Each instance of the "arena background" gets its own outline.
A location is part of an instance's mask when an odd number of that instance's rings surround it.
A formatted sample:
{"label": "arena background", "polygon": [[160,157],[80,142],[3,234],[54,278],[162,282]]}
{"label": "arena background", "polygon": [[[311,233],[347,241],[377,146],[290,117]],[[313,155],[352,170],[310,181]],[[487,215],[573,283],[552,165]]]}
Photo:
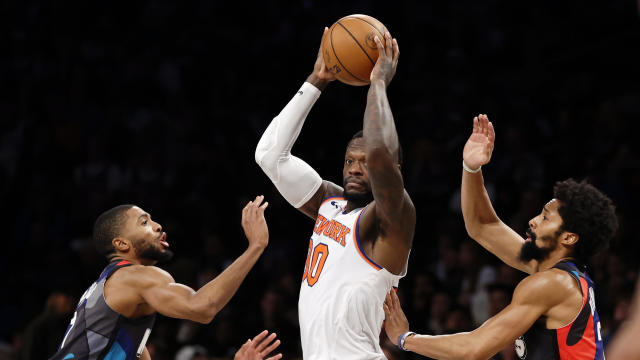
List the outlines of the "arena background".
{"label": "arena background", "polygon": [[[639,21],[638,4],[632,0],[523,2],[502,0],[362,1],[167,1],[151,0],[126,4],[46,1],[3,2],[0,115],[0,193],[2,238],[0,256],[0,359],[44,359],[59,343],[78,298],[105,265],[89,242],[93,222],[99,213],[122,202],[143,206],[165,229],[176,258],[163,266],[179,281],[196,288],[219,273],[247,246],[240,225],[241,207],[256,194],[267,195],[271,244],[227,307],[207,326],[159,317],[148,345],[155,359],[228,359],[242,342],[266,328],[279,334],[286,360],[300,357],[296,300],[313,222],[285,202],[252,159],[255,145],[269,122],[292,97],[312,69],[323,27],[350,13],[366,13],[383,21],[400,43],[399,69],[388,91],[405,156],[403,170],[406,187],[416,205],[418,220],[408,276],[400,283],[400,293],[413,330],[431,333],[472,330],[483,315],[501,308],[521,274],[508,269],[466,236],[459,208],[461,153],[476,113],[487,113],[495,125],[497,137],[493,160],[483,171],[497,210],[502,219],[522,234],[528,222],[552,196],[553,182],[566,178],[587,179],[615,199],[621,226],[610,251],[593,259],[589,271],[596,282],[596,296],[606,341],[625,318],[638,270],[638,238],[634,230],[640,191],[640,168],[635,127],[640,116]],[[340,183],[345,144],[361,126],[367,89],[335,83],[329,86],[311,112],[293,151],[327,179]],[[391,359],[412,359],[420,357],[396,353],[387,342]]]}

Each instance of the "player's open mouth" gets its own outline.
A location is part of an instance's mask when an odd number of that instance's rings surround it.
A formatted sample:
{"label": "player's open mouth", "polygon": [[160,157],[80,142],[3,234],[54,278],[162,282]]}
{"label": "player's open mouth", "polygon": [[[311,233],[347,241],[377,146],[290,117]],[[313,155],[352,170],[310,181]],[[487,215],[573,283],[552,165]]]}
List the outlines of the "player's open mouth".
{"label": "player's open mouth", "polygon": [[165,247],[169,247],[169,243],[166,240],[167,234],[163,232],[159,240],[161,244]]}
{"label": "player's open mouth", "polygon": [[526,235],[525,242],[531,242],[532,240],[532,238],[529,232],[526,232]]}

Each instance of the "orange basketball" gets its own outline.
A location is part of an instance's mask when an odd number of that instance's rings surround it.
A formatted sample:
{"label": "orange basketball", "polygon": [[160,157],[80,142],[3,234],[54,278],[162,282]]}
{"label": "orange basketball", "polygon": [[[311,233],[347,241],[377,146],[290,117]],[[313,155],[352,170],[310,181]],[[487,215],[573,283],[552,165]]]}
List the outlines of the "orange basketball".
{"label": "orange basketball", "polygon": [[387,29],[381,22],[374,18],[366,15],[357,14],[347,16],[340,19],[330,27],[329,31],[325,34],[322,40],[322,53],[327,68],[336,75],[337,79],[346,84],[358,86],[370,84],[370,75],[378,56],[378,51],[374,39],[376,35],[382,40]]}

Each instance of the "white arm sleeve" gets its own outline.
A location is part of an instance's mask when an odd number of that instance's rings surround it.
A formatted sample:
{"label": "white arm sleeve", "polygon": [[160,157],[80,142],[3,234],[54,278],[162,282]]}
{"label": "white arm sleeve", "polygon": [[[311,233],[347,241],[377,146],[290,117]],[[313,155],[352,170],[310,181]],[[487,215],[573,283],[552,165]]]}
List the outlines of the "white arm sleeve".
{"label": "white arm sleeve", "polygon": [[321,92],[312,84],[305,82],[296,94],[280,113],[272,121],[261,137],[255,152],[255,160],[287,201],[296,208],[303,206],[316,192],[322,184],[322,179],[314,169],[302,160],[291,154],[291,149],[300,132],[306,118],[311,109]]}

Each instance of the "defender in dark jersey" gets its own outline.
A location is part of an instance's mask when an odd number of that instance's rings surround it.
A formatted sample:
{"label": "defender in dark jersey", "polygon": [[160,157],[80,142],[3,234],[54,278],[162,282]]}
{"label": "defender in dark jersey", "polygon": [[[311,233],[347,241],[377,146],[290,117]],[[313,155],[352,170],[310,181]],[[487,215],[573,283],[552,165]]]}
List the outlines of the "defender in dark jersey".
{"label": "defender in dark jersey", "polygon": [[531,274],[516,287],[512,301],[508,306],[472,332],[440,336],[417,335],[409,331],[408,322],[401,309],[398,298],[393,292],[388,295],[384,306],[386,317],[385,327],[388,337],[403,349],[439,359],[486,359],[515,341],[515,350],[520,359],[545,360],[562,359],[589,360],[604,359],[599,317],[596,309],[592,282],[577,264],[585,264],[589,257],[607,246],[617,227],[617,219],[612,201],[594,187],[584,182],[578,183],[570,179],[556,184],[554,188],[554,198],[545,205],[541,213],[530,220],[526,240],[521,237],[499,219],[493,208],[483,183],[481,167],[489,162],[493,150],[495,135],[493,126],[484,114],[474,118],[473,132],[466,144],[463,152],[462,207],[466,229],[471,237],[510,266]]}
{"label": "defender in dark jersey", "polygon": [[[145,345],[151,332],[157,313],[172,317],[207,323],[227,304],[268,244],[268,229],[263,215],[268,203],[262,204],[263,197],[259,196],[245,207],[242,214],[242,226],[249,242],[248,249],[219,276],[196,291],[184,285],[176,283],[170,274],[152,265],[171,258],[172,254],[161,226],[152,220],[150,215],[137,206],[122,205],[109,210],[98,217],[94,226],[93,240],[110,262],[98,279],[82,296],[58,351],[50,360],[96,360],[109,359],[116,360],[151,359]],[[236,360],[254,360],[263,359],[279,345],[280,341],[275,339],[276,335],[264,332],[244,344],[236,356]],[[280,353],[266,360],[281,359]]]}

